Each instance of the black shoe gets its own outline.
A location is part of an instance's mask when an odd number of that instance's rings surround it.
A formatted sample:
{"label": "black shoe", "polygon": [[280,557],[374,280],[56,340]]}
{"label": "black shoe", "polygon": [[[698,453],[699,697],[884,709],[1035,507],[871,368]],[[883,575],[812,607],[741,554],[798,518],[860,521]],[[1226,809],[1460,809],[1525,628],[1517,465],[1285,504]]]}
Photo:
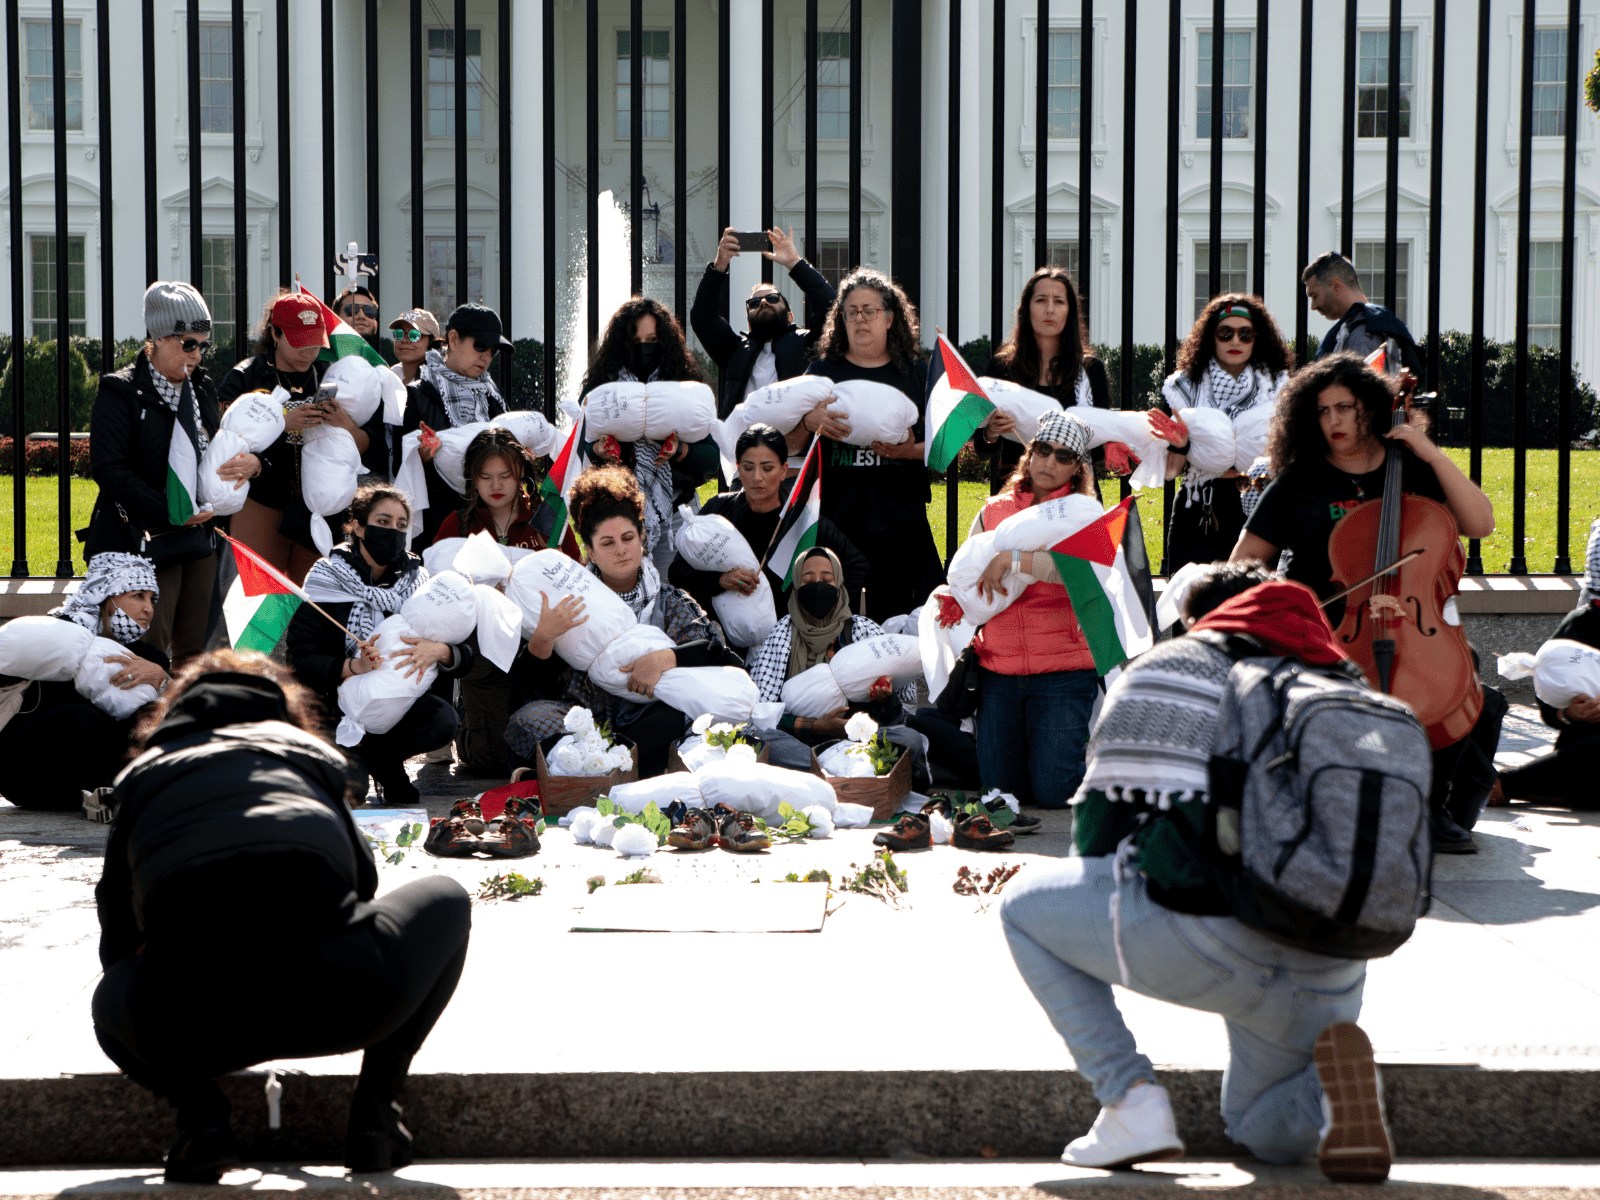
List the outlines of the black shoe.
{"label": "black shoe", "polygon": [[[1006,828],[1014,834],[1028,834],[1037,833],[1043,822],[1038,818],[1019,811],[1013,814],[1012,819]],[[1000,809],[1008,807],[1003,800],[997,800],[985,805],[991,813],[997,813]]]}
{"label": "black shoe", "polygon": [[224,1173],[243,1165],[231,1127],[224,1124],[196,1130],[182,1130],[165,1158],[165,1182],[215,1185]]}
{"label": "black shoe", "polygon": [[1477,853],[1478,848],[1470,832],[1464,829],[1442,811],[1434,811],[1431,818],[1431,834],[1434,853],[1463,854]]}
{"label": "black shoe", "polygon": [[376,1102],[357,1094],[353,1101],[347,1128],[345,1167],[356,1173],[390,1171],[410,1165],[413,1160],[413,1138],[401,1121],[402,1111],[398,1104]]}

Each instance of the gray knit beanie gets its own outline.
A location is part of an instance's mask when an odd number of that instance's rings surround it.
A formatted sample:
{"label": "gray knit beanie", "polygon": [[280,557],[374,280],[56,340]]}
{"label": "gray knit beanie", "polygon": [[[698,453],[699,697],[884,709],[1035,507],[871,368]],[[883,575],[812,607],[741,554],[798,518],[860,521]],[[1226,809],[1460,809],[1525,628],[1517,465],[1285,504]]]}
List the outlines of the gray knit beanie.
{"label": "gray knit beanie", "polygon": [[157,281],[148,288],[143,298],[143,314],[148,337],[155,339],[180,334],[196,334],[209,335],[212,331],[211,314],[201,294],[189,283],[177,281]]}

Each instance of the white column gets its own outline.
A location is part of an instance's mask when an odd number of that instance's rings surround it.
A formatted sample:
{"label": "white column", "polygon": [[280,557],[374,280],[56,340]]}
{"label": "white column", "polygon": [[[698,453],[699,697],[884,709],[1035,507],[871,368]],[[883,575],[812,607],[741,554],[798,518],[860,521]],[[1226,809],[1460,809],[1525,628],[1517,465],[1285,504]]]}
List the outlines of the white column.
{"label": "white column", "polygon": [[299,273],[303,285],[320,294],[323,287],[323,217],[322,124],[324,100],[321,84],[320,6],[307,2],[290,5],[291,39],[290,106],[291,128],[288,140],[292,156],[291,180],[293,189],[292,270]]}
{"label": "white column", "polygon": [[[730,4],[730,60],[733,82],[730,104],[730,221],[736,230],[760,229],[761,207],[761,105],[759,96],[761,52],[761,5],[753,3],[721,0]],[[739,331],[748,328],[743,299],[761,278],[761,256],[744,253],[730,263],[730,324]]]}
{"label": "white column", "polygon": [[545,217],[544,211],[543,80],[543,31],[542,0],[520,0],[513,6],[511,56],[514,78],[500,83],[501,91],[510,86],[512,122],[513,269],[512,274],[514,339],[525,337],[544,338],[544,279],[557,268],[555,263],[544,261]]}
{"label": "white column", "polygon": [[[981,200],[976,187],[964,189],[958,215],[960,227],[961,284],[959,332],[965,342],[986,333],[983,301],[987,294],[982,246]],[[988,143],[982,135],[981,102],[983,75],[977,48],[981,45],[982,21],[979,3],[963,4],[960,45],[972,49],[963,64],[963,91],[958,119],[961,145],[968,148],[965,162],[974,180],[988,176],[979,170],[979,159]]]}

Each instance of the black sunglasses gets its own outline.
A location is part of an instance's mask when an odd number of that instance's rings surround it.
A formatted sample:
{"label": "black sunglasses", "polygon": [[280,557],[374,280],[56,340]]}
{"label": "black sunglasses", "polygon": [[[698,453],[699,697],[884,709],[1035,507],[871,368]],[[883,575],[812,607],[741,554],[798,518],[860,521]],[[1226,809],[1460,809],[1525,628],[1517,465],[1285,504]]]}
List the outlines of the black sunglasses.
{"label": "black sunglasses", "polygon": [[1236,327],[1220,325],[1215,330],[1216,341],[1226,343],[1233,340],[1236,334],[1241,344],[1251,344],[1255,339],[1255,332],[1253,327]]}
{"label": "black sunglasses", "polygon": [[193,338],[184,338],[179,345],[184,353],[192,353],[198,349],[204,351],[210,347],[210,341]]}
{"label": "black sunglasses", "polygon": [[365,305],[347,304],[341,311],[341,315],[347,318],[352,317],[360,313],[375,320],[380,313],[377,305]]}
{"label": "black sunglasses", "polygon": [[746,302],[748,309],[755,309],[765,302],[771,302],[775,304],[783,304],[783,298],[780,293],[775,292],[763,293],[749,297]]}
{"label": "black sunglasses", "polygon": [[1042,457],[1047,457],[1053,454],[1057,462],[1063,465],[1070,465],[1079,461],[1080,457],[1077,453],[1066,447],[1059,447],[1045,441],[1035,441],[1031,447],[1031,452]]}

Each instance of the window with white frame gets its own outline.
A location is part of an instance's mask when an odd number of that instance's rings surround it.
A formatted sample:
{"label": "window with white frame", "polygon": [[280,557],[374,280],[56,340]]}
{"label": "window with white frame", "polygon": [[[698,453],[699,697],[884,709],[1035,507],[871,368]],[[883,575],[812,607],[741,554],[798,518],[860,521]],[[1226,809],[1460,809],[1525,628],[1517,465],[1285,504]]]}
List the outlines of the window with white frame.
{"label": "window with white frame", "polygon": [[1538,136],[1564,136],[1566,131],[1567,67],[1567,29],[1562,29],[1535,30],[1533,93],[1533,135]]}
{"label": "window with white frame", "polygon": [[[434,138],[453,138],[456,130],[455,101],[456,88],[455,29],[435,29],[428,30],[427,92],[428,114],[428,136]],[[478,29],[469,29],[464,32],[466,68],[466,115],[467,137],[474,138],[482,137],[482,32]]]}
{"label": "window with white frame", "polygon": [[236,335],[235,312],[235,266],[234,239],[230,236],[207,236],[202,238],[199,288],[212,315],[213,328],[211,337],[213,344],[231,351]]}
{"label": "window with white frame", "polygon": [[1047,127],[1049,138],[1078,139],[1081,135],[1082,91],[1082,61],[1083,39],[1080,30],[1049,32],[1048,67]]}
{"label": "window with white frame", "polygon": [[[1353,244],[1352,264],[1357,274],[1359,286],[1372,303],[1384,303],[1387,257],[1385,241],[1358,241]],[[1410,241],[1399,241],[1396,245],[1396,279],[1393,312],[1404,323],[1408,318],[1409,278],[1409,261]]]}
{"label": "window with white frame", "polygon": [[[31,331],[34,338],[49,339],[56,337],[58,260],[56,239],[54,235],[34,234],[29,237],[32,310]],[[67,315],[69,336],[86,336],[85,255],[85,236],[69,235],[67,239]]]}
{"label": "window with white frame", "polygon": [[[642,108],[642,138],[666,138],[671,136],[670,30],[646,30],[641,32]],[[616,35],[617,84],[616,89],[616,136],[619,141],[631,138],[631,32],[621,29]]]}
{"label": "window with white frame", "polygon": [[[1390,39],[1388,30],[1362,30],[1358,36],[1357,132],[1358,138],[1387,138],[1388,132],[1390,65]],[[1412,30],[1402,30],[1400,39],[1399,120],[1397,137],[1411,137],[1411,116],[1414,87],[1413,55],[1414,39]]]}
{"label": "window with white frame", "polygon": [[817,61],[817,138],[849,138],[851,35],[849,31],[818,32]]}
{"label": "window with white frame", "polygon": [[1250,242],[1244,241],[1219,243],[1220,272],[1218,289],[1215,294],[1210,289],[1211,244],[1207,241],[1194,243],[1194,272],[1193,277],[1194,315],[1196,319],[1215,295],[1230,292],[1247,292]]}
{"label": "window with white frame", "polygon": [[[53,111],[54,91],[52,24],[47,20],[24,21],[27,53],[26,64],[27,129],[38,132],[52,132],[55,127]],[[65,130],[82,131],[83,83],[80,21],[66,21],[64,25],[65,99]]]}
{"label": "window with white frame", "polygon": [[228,134],[233,133],[233,87],[232,26],[227,23],[203,23],[199,26],[201,109],[201,129],[203,133]]}
{"label": "window with white frame", "polygon": [[[428,287],[427,310],[438,313],[449,313],[458,307],[456,239],[452,236],[431,236],[426,238],[426,254]],[[485,239],[480,235],[467,237],[467,251],[465,299],[469,301],[483,301],[483,270]]]}
{"label": "window with white frame", "polygon": [[808,255],[808,260],[836,291],[840,282],[849,272],[853,265],[849,260],[850,243],[848,238],[818,238],[815,255]]}
{"label": "window with white frame", "polygon": [[1052,239],[1046,241],[1046,265],[1063,267],[1072,278],[1079,297],[1080,313],[1087,308],[1088,294],[1088,282],[1080,272],[1079,242],[1075,239]]}
{"label": "window with white frame", "polygon": [[[1250,135],[1250,117],[1253,75],[1252,43],[1254,35],[1249,31],[1225,31],[1223,35],[1223,68],[1221,94],[1221,136],[1225,139],[1247,139]],[[1211,30],[1200,30],[1197,38],[1198,52],[1196,104],[1198,141],[1208,140],[1212,135],[1213,70],[1215,65],[1213,34]]]}
{"label": "window with white frame", "polygon": [[1560,344],[1561,283],[1562,265],[1560,240],[1534,241],[1529,246],[1529,343],[1555,349]]}

